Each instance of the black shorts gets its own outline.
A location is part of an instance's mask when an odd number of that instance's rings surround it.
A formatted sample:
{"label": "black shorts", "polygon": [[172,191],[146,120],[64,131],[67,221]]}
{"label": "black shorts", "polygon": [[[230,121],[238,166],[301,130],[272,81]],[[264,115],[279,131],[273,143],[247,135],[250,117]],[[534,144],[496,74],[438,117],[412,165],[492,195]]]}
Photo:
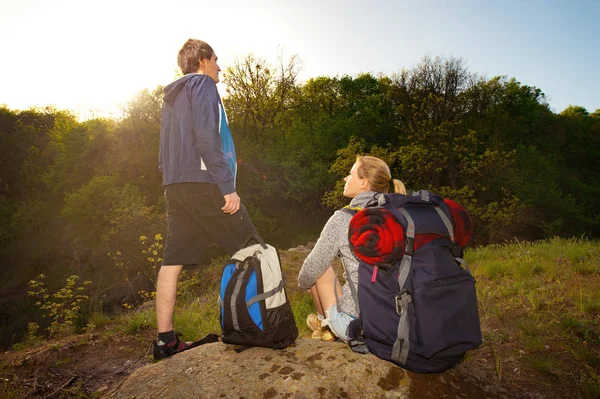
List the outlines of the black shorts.
{"label": "black shorts", "polygon": [[211,238],[228,253],[232,255],[244,246],[252,235],[257,233],[255,228],[244,206],[242,204],[239,210],[234,215],[223,213],[221,209],[225,203],[224,198],[215,184],[207,183],[180,183],[166,186],[164,193],[166,205],[168,230],[162,265],[196,265],[208,245]]}

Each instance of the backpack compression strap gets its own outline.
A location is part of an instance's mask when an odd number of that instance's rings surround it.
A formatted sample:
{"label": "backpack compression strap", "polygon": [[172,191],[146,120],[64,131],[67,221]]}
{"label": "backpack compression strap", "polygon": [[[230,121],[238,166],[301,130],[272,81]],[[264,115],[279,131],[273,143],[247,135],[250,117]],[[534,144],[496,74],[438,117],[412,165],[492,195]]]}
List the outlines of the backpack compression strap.
{"label": "backpack compression strap", "polygon": [[[255,296],[250,299],[246,302],[248,308],[255,303],[266,299],[275,294],[279,292],[284,288],[285,284],[285,280],[283,279],[282,279],[279,284],[278,286],[267,292],[262,293]],[[224,303],[223,299],[219,296],[217,302],[218,306],[222,306],[225,304]]]}
{"label": "backpack compression strap", "polygon": [[400,318],[397,333],[397,338],[393,345],[391,359],[402,364],[406,364],[410,344],[409,340],[408,307],[412,300],[411,293],[403,288],[410,271],[414,249],[415,227],[414,221],[408,212],[405,208],[400,208],[399,211],[406,219],[408,224],[406,231],[406,241],[405,252],[401,262],[398,280],[399,292],[395,299],[396,301],[396,311]]}
{"label": "backpack compression strap", "polygon": [[257,302],[262,301],[274,295],[279,292],[284,288],[285,284],[283,277],[278,286],[266,292],[264,292],[253,297],[249,299],[246,303],[246,304],[248,308],[252,305]]}

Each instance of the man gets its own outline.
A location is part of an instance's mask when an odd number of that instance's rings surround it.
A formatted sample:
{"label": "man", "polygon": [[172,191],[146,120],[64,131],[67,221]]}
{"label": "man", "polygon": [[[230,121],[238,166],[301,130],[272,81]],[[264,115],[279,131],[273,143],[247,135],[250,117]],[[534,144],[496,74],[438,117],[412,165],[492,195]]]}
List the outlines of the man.
{"label": "man", "polygon": [[252,234],[256,234],[256,230],[235,190],[236,164],[235,149],[223,106],[215,84],[219,81],[219,68],[215,52],[206,42],[190,38],[179,51],[178,64],[184,76],[166,87],[162,112],[160,140],[159,165],[163,178],[167,213],[168,231],[162,265],[158,275],[156,299],[158,338],[154,345],[154,359],[159,360],[189,348],[189,344],[180,340],[173,329],[173,314],[176,297],[178,279],[184,265],[196,264],[210,237],[231,255],[242,248]]}

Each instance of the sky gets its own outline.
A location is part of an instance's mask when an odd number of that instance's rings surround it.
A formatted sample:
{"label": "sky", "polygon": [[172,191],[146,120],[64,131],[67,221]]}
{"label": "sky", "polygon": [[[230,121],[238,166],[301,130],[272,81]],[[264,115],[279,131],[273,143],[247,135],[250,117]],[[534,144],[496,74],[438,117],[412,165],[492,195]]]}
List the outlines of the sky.
{"label": "sky", "polygon": [[[139,90],[169,84],[175,78],[177,52],[188,38],[202,39],[212,45],[223,69],[250,53],[275,64],[279,50],[286,57],[297,55],[302,60],[301,81],[318,76],[355,75],[366,72],[389,75],[416,66],[424,56],[462,57],[469,71],[488,78],[503,75],[542,90],[552,110],[559,113],[569,105],[582,105],[590,112],[600,108],[600,1],[592,0],[489,0],[386,0],[357,1],[353,0],[236,0],[204,1],[172,0],[168,1],[138,0],[0,0],[0,103],[14,110],[52,105],[59,109],[71,109],[84,118],[95,116],[119,116],[122,108]],[[225,95],[225,84],[219,84],[219,91]]]}

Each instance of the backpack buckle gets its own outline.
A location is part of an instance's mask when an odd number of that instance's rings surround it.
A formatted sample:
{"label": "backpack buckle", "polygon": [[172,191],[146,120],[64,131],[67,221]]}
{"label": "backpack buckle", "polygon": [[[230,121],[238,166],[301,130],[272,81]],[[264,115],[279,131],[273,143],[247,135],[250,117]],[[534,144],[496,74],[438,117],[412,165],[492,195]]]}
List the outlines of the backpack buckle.
{"label": "backpack buckle", "polygon": [[404,254],[411,256],[414,254],[414,237],[406,237],[405,239],[405,243]]}
{"label": "backpack buckle", "polygon": [[454,257],[462,257],[462,249],[458,243],[454,242],[452,244],[452,250]]}
{"label": "backpack buckle", "polygon": [[349,340],[348,343],[352,351],[358,353],[362,354],[366,354],[370,353],[368,348],[366,344],[364,342],[357,340]]}
{"label": "backpack buckle", "polygon": [[412,296],[410,292],[407,290],[403,290],[397,294],[395,298],[396,312],[399,316],[401,316],[405,309],[411,301]]}

